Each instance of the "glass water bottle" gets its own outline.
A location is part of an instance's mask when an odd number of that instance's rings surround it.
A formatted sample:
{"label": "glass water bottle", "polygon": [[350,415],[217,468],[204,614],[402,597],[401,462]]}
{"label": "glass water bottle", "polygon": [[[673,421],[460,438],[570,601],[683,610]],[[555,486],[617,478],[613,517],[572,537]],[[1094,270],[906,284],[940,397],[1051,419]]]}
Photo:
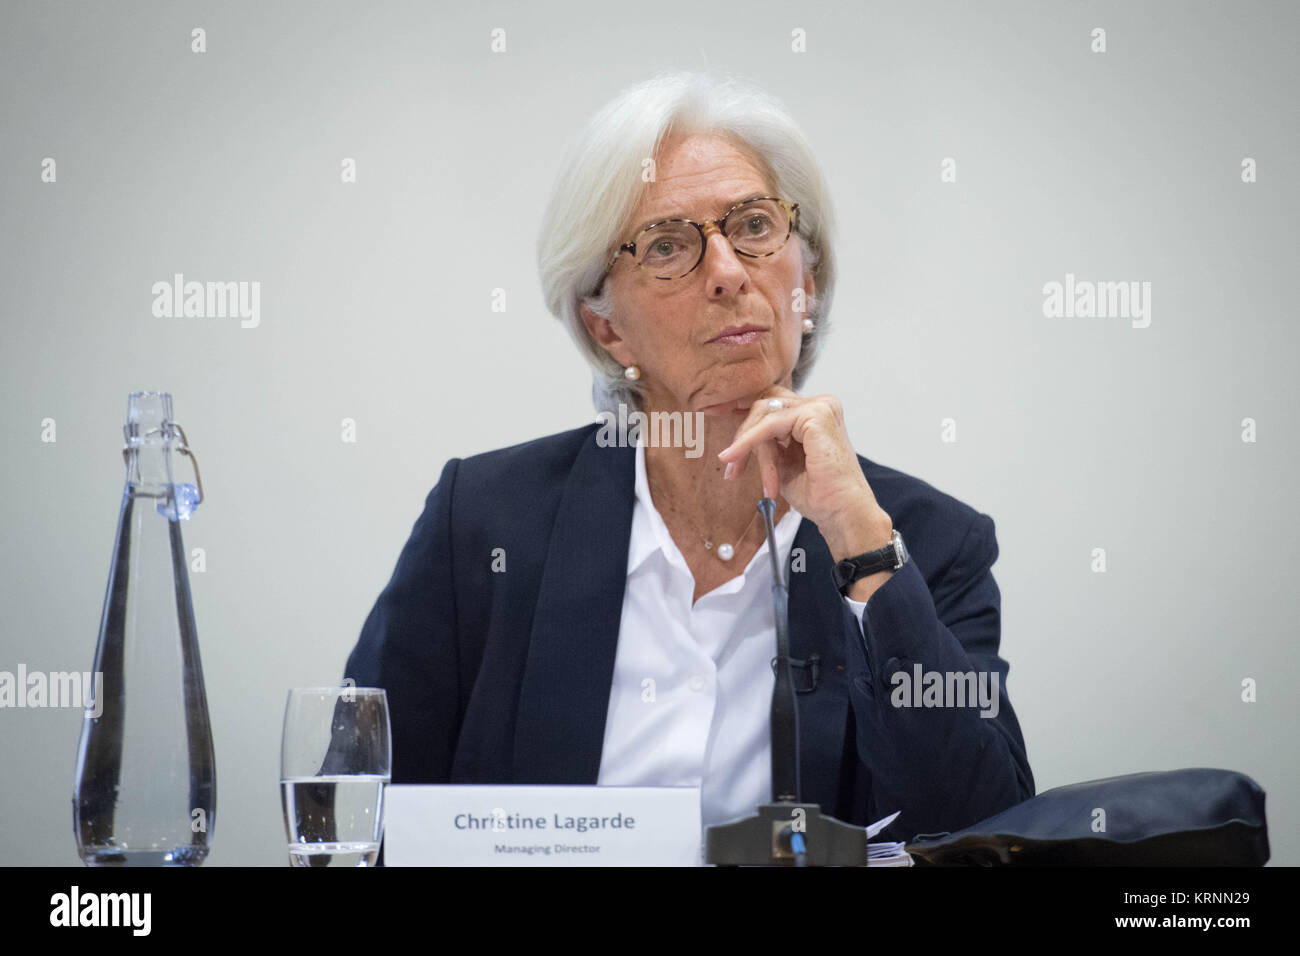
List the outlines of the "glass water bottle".
{"label": "glass water bottle", "polygon": [[[214,753],[191,598],[187,556],[180,526],[202,499],[202,482],[182,428],[172,420],[172,396],[159,392],[140,392],[129,395],[124,449],[126,478],[94,663],[95,672],[102,675],[101,691],[84,712],[73,793],[74,824],[80,857],[88,865],[198,865],[206,858],[215,822],[215,774]],[[175,481],[181,454],[194,464],[195,485]]]}

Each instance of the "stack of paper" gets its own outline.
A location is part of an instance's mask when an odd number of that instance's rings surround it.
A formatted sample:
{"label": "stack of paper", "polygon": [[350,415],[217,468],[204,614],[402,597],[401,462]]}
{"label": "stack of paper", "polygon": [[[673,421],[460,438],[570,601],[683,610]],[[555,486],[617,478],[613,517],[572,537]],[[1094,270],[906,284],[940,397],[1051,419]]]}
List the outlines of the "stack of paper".
{"label": "stack of paper", "polygon": [[904,849],[905,844],[900,842],[869,842],[875,836],[898,817],[901,810],[870,825],[867,829],[868,844],[867,853],[867,866],[913,866],[913,859]]}

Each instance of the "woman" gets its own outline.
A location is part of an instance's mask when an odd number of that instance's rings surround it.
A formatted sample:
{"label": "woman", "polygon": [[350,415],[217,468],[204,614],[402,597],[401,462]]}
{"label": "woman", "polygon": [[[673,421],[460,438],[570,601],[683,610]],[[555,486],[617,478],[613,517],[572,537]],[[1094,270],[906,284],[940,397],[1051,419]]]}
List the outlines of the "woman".
{"label": "woman", "polygon": [[[1034,795],[1022,734],[1003,687],[1008,667],[998,656],[1000,595],[990,571],[998,552],[991,519],[923,482],[855,455],[837,399],[799,393],[826,330],[834,278],[830,208],[817,163],[791,118],[765,95],[734,80],[672,73],[628,90],[595,115],[564,163],[541,228],[539,259],[545,296],[594,369],[594,399],[606,422],[447,464],[346,666],[357,684],[387,687],[393,719],[393,782],[700,786],[705,825],[747,815],[772,798],[769,723],[775,649],[770,560],[757,500],[774,499],[778,554],[789,573],[789,627],[800,723],[802,799],[859,825],[900,810],[884,839],[962,828]],[[608,425],[637,415],[694,428],[613,442]]]}

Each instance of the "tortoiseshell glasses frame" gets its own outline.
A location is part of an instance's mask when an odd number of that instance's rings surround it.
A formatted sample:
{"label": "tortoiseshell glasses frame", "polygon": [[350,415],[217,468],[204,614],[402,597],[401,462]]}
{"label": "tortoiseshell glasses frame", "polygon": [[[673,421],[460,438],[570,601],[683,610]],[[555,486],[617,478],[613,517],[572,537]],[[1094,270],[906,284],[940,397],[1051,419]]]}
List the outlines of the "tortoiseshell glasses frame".
{"label": "tortoiseshell glasses frame", "polygon": [[[640,257],[637,252],[639,248],[645,250],[644,237],[654,231],[662,231],[663,227],[675,224],[693,227],[698,235],[698,252],[693,263],[683,270],[679,266],[670,270],[674,274],[654,276],[664,282],[683,277],[694,271],[703,260],[709,236],[719,233],[728,238],[737,254],[751,258],[763,258],[779,252],[798,228],[799,205],[774,196],[757,196],[735,203],[721,218],[697,222],[683,218],[670,218],[649,224],[639,231],[631,241],[621,244],[611,258],[604,275],[596,287],[598,291],[621,254],[627,252],[632,255],[638,268],[648,267],[643,261],[648,252],[644,251]],[[728,235],[727,224],[734,214],[746,207],[763,208],[757,204],[775,202],[785,211],[787,229],[779,241],[769,236],[758,248],[777,243],[765,252],[750,252],[736,246],[736,239]]]}

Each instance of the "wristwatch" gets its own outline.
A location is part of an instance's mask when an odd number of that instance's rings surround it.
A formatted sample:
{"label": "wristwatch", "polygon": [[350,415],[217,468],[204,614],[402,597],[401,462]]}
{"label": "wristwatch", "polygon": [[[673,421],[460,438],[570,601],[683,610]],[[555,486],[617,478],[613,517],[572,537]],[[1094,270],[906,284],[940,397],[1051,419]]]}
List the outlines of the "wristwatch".
{"label": "wristwatch", "polygon": [[910,558],[899,530],[893,529],[891,543],[882,548],[840,561],[832,568],[832,575],[836,585],[842,594],[847,594],[848,587],[857,580],[878,572],[888,570],[894,571],[900,569]]}

